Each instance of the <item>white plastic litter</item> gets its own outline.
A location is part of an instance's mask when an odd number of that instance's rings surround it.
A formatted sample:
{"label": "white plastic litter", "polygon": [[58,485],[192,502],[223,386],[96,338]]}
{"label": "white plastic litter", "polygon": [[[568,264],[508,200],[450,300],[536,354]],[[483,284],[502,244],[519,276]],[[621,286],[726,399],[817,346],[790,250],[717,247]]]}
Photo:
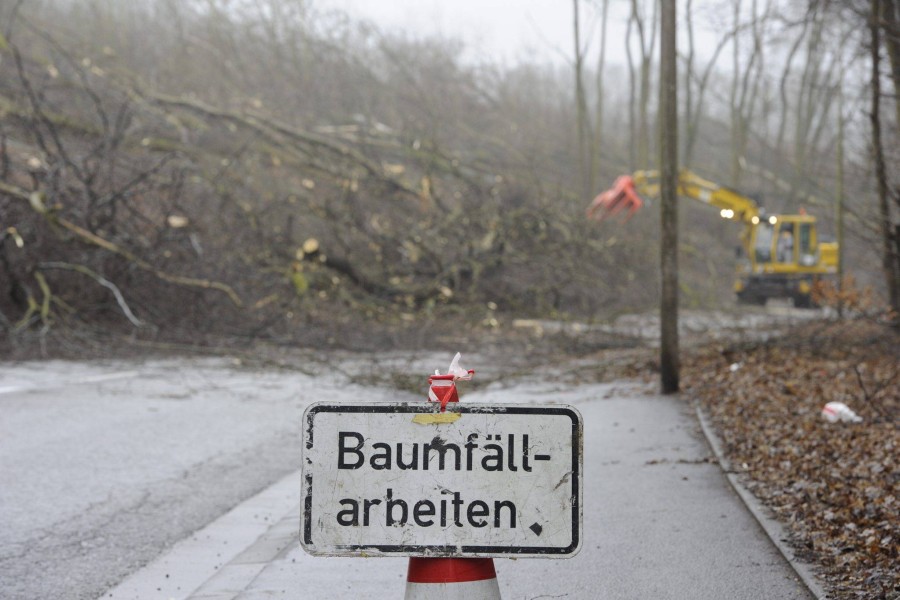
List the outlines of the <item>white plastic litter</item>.
{"label": "white plastic litter", "polygon": [[829,402],[822,408],[822,415],[828,422],[833,423],[840,421],[858,423],[864,420],[845,404],[841,402]]}

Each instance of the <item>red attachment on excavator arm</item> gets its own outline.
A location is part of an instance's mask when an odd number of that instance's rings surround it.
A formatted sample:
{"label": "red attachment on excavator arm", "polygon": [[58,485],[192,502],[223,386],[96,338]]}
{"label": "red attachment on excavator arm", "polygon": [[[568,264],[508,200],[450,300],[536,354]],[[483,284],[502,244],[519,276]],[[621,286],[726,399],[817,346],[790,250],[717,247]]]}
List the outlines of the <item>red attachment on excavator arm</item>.
{"label": "red attachment on excavator arm", "polygon": [[593,200],[587,211],[587,216],[598,221],[614,216],[627,208],[626,221],[643,206],[643,202],[637,194],[632,176],[623,175],[617,178],[612,188],[601,193]]}

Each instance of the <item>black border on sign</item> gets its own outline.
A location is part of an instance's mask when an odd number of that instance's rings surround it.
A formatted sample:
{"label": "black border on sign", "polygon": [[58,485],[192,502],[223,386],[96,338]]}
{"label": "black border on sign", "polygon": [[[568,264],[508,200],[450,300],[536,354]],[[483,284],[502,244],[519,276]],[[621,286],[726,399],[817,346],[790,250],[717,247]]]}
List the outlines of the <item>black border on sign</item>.
{"label": "black border on sign", "polygon": [[[332,546],[346,554],[369,551],[407,556],[457,557],[467,555],[480,556],[553,555],[562,556],[576,553],[580,543],[580,457],[582,450],[582,432],[579,415],[573,408],[566,406],[538,406],[532,407],[497,405],[487,405],[474,406],[460,403],[448,407],[448,411],[463,414],[531,414],[568,416],[572,422],[572,532],[570,545],[565,547],[522,547],[461,545],[388,545],[368,544]],[[304,435],[305,449],[313,448],[313,422],[316,413],[421,413],[426,414],[438,412],[438,404],[425,402],[407,403],[397,402],[393,403],[351,404],[314,404],[305,411]],[[307,473],[304,478],[303,495],[303,546],[315,554],[312,537],[312,474]]]}

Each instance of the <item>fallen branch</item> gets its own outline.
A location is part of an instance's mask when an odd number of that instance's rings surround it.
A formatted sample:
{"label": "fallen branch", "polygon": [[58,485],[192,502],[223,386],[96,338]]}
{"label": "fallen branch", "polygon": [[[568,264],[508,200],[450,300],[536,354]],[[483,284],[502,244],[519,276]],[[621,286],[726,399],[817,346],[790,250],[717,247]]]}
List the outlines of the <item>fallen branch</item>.
{"label": "fallen branch", "polygon": [[167,282],[188,287],[193,287],[218,290],[226,294],[236,306],[243,307],[243,302],[234,290],[228,285],[220,282],[170,274],[157,268],[128,250],[117,245],[72,222],[57,215],[55,211],[47,208],[40,192],[29,192],[17,186],[0,182],[0,191],[14,197],[28,201],[34,210],[42,215],[52,223],[64,228],[74,234],[84,242],[91,244],[123,257],[132,262],[135,266],[152,273],[158,278]]}
{"label": "fallen branch", "polygon": [[40,318],[40,322],[44,324],[41,331],[43,335],[49,328],[50,305],[52,298],[52,293],[45,279],[41,273],[35,273],[35,278],[43,295],[43,300],[39,303],[27,287],[27,299],[28,307],[25,314],[12,328],[16,331],[20,331],[31,325],[36,316]]}
{"label": "fallen branch", "polygon": [[420,198],[420,191],[411,187],[402,181],[386,174],[382,166],[372,161],[354,149],[317,135],[294,128],[257,113],[240,113],[210,106],[198,100],[181,97],[176,97],[155,93],[145,96],[134,90],[132,96],[164,106],[181,108],[200,113],[206,116],[225,120],[254,130],[263,135],[268,141],[284,147],[283,138],[314,148],[327,151],[334,155],[351,161],[360,167],[373,177],[416,199]]}
{"label": "fallen branch", "polygon": [[52,221],[80,237],[85,241],[106,249],[131,261],[137,266],[152,273],[158,278],[168,282],[189,287],[196,287],[206,289],[214,289],[225,293],[237,307],[243,307],[243,302],[233,289],[229,285],[219,282],[203,279],[173,275],[159,269],[128,251],[67,220],[57,217],[51,217]]}
{"label": "fallen branch", "polygon": [[112,292],[124,314],[133,325],[140,328],[144,323],[134,315],[127,304],[121,292],[117,286],[108,280],[92,270],[82,265],[59,262],[45,262],[38,265],[40,269],[60,269],[74,271],[89,276],[98,283]]}

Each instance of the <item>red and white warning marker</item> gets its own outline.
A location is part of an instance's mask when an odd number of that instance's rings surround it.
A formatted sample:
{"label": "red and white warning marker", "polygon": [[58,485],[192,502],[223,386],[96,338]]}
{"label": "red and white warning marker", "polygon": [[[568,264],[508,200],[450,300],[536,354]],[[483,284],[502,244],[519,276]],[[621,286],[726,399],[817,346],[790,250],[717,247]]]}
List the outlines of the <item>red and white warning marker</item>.
{"label": "red and white warning marker", "polygon": [[405,600],[501,600],[495,569],[492,558],[423,558],[411,557],[409,563]]}
{"label": "red and white warning marker", "polygon": [[456,353],[451,363],[447,374],[442,375],[436,370],[434,375],[429,377],[429,385],[428,400],[432,402],[439,402],[441,406],[441,412],[444,412],[448,403],[459,401],[458,393],[456,387],[456,381],[465,380],[471,380],[475,372],[474,370],[467,370],[459,366],[459,361],[461,357],[461,353]]}
{"label": "red and white warning marker", "polygon": [[[489,558],[427,558],[411,557],[409,563],[405,600],[501,600],[493,559]],[[446,410],[446,404],[459,401],[455,383],[459,380],[470,380],[474,374],[474,370],[466,370],[459,366],[460,354],[457,352],[446,375],[441,375],[437,372],[429,378],[429,400],[440,403],[442,412]]]}

